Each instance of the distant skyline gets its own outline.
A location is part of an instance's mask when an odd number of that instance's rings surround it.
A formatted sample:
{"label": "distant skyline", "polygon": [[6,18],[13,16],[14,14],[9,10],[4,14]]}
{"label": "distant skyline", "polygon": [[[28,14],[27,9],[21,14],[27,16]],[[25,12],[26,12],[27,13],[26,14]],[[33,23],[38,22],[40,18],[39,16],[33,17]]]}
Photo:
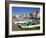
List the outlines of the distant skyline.
{"label": "distant skyline", "polygon": [[29,7],[12,7],[12,16],[20,15],[24,15],[36,12],[37,10],[39,13],[40,9],[41,8]]}

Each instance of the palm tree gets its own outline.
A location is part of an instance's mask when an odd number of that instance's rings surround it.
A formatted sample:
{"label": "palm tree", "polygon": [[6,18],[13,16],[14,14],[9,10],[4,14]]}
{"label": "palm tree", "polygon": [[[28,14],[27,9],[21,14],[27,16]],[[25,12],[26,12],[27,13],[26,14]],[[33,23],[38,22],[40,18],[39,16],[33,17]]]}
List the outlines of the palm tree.
{"label": "palm tree", "polygon": [[31,12],[29,15],[30,15],[30,19],[32,19],[33,16]]}
{"label": "palm tree", "polygon": [[37,18],[38,10],[37,12],[36,10],[36,20]]}

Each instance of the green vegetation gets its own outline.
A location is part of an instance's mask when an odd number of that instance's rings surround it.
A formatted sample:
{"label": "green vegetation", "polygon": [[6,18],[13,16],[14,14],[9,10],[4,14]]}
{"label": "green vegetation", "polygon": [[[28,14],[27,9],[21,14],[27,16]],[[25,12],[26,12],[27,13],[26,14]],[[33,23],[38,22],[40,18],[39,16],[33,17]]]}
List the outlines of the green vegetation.
{"label": "green vegetation", "polygon": [[21,24],[21,25],[25,26],[34,25],[40,24],[40,19],[35,20],[35,19],[31,22],[29,21],[25,23]]}

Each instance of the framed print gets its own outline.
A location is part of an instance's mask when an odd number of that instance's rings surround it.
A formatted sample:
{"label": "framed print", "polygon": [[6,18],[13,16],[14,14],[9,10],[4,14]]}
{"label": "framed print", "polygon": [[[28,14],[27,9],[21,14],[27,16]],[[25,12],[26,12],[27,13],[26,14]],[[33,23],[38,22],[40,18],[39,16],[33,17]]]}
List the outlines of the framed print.
{"label": "framed print", "polygon": [[5,8],[6,14],[5,12],[6,19],[5,17],[6,29],[5,27],[6,31],[5,30],[6,33],[6,35],[5,33],[6,37],[12,37],[25,36],[31,36],[44,35],[45,33],[45,3],[35,2],[26,2],[22,1],[24,2],[20,1],[22,2],[18,1],[8,1],[10,2],[6,2],[5,6],[6,4],[6,10]]}

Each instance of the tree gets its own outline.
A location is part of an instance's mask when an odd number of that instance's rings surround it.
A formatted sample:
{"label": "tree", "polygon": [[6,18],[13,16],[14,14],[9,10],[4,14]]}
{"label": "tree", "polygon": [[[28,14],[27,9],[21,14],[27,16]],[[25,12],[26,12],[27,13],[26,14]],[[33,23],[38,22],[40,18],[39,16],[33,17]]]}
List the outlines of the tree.
{"label": "tree", "polygon": [[37,18],[38,10],[37,12],[36,10],[36,20]]}
{"label": "tree", "polygon": [[33,14],[31,13],[29,15],[31,19],[33,16]]}

